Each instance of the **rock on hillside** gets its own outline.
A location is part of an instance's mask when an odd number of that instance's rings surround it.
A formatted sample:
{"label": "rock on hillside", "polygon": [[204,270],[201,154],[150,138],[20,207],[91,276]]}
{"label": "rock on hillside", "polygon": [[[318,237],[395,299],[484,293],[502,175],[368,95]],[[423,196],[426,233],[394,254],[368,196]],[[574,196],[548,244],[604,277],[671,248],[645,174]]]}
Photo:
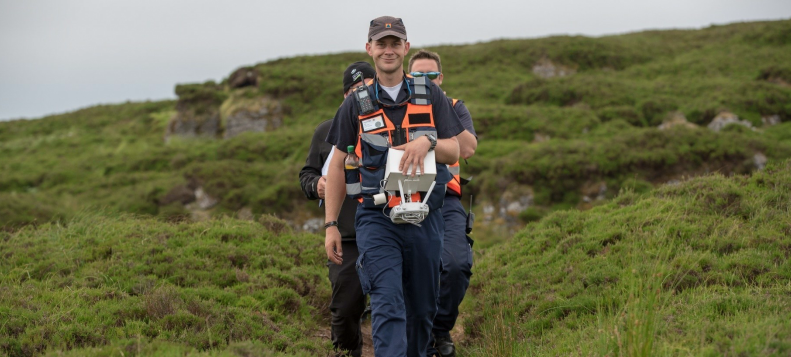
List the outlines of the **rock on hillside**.
{"label": "rock on hillside", "polygon": [[251,98],[239,96],[233,96],[221,106],[221,115],[223,126],[223,138],[227,139],[238,135],[244,132],[263,132],[276,129],[282,125],[283,115],[283,106],[279,101],[269,96],[259,96]]}
{"label": "rock on hillside", "polygon": [[537,76],[543,78],[563,77],[572,75],[576,73],[576,69],[572,67],[557,64],[550,60],[549,58],[543,57],[533,65],[532,72]]}
{"label": "rock on hillside", "polygon": [[262,132],[279,128],[282,124],[284,110],[280,101],[268,95],[262,95],[256,91],[258,79],[253,68],[241,68],[232,74],[228,80],[228,89],[211,81],[201,84],[192,84],[180,85],[176,86],[176,93],[179,97],[177,104],[177,113],[171,120],[166,129],[165,138],[166,142],[171,136],[190,137],[221,138],[227,139],[238,135],[244,132]]}
{"label": "rock on hillside", "polygon": [[202,84],[193,84],[177,85],[175,91],[179,98],[176,105],[177,113],[167,125],[165,136],[166,142],[171,136],[192,137],[205,137],[214,138],[220,130],[220,123],[219,106],[228,96],[213,80]]}
{"label": "rock on hillside", "polygon": [[230,88],[257,87],[258,85],[258,75],[253,67],[242,67],[233,72],[228,79],[228,83]]}
{"label": "rock on hillside", "polygon": [[709,129],[718,132],[728,125],[735,124],[744,126],[751,129],[753,128],[753,124],[748,121],[744,120],[740,120],[737,115],[729,112],[721,112],[714,118],[708,126]]}
{"label": "rock on hillside", "polygon": [[679,126],[692,129],[699,127],[693,123],[690,123],[686,118],[684,114],[680,112],[674,112],[660,125],[658,127],[659,130],[666,130],[673,127]]}

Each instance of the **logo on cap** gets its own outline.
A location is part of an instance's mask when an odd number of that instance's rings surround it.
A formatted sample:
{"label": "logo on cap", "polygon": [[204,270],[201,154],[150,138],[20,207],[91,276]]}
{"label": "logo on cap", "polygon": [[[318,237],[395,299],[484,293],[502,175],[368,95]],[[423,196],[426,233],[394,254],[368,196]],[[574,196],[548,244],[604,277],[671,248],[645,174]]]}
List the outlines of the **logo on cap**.
{"label": "logo on cap", "polygon": [[390,28],[392,27],[391,23],[387,23],[386,22],[385,27],[389,29]]}

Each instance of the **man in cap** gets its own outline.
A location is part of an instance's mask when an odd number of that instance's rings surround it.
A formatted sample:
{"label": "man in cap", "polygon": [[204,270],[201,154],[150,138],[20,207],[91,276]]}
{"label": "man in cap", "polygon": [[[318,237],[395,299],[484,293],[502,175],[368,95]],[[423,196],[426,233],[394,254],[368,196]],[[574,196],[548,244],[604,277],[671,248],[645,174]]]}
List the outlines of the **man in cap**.
{"label": "man in cap", "polygon": [[[355,261],[358,255],[354,226],[354,216],[357,204],[355,200],[345,199],[342,205],[338,219],[338,228],[341,238],[342,249],[347,259],[340,265],[328,264],[330,281],[332,288],[332,298],[330,303],[331,319],[331,336],[334,347],[346,355],[358,357],[362,354],[363,341],[360,323],[365,307],[365,299],[355,267]],[[303,191],[309,200],[325,199],[327,168],[334,151],[333,146],[325,141],[333,120],[325,120],[315,130],[305,165],[300,172],[300,180]],[[344,98],[365,81],[374,78],[375,72],[372,66],[366,62],[355,62],[347,67],[343,75],[343,92]]]}
{"label": "man in cap", "polygon": [[[432,336],[434,340],[428,351],[430,356],[437,354],[441,357],[455,357],[455,348],[450,333],[456,322],[459,312],[458,308],[464,297],[469,286],[473,261],[472,252],[473,241],[467,234],[467,215],[461,203],[461,182],[458,159],[455,164],[449,165],[453,179],[449,182],[442,211],[446,226],[443,244],[442,265],[438,311],[433,322]],[[444,78],[440,57],[436,52],[421,50],[411,56],[408,67],[411,74],[416,77],[425,76],[439,86]],[[461,158],[466,160],[473,155],[477,146],[477,138],[470,113],[462,101],[449,98],[465,130],[457,136],[459,142]]]}
{"label": "man in cap", "polygon": [[[444,221],[441,212],[446,184],[452,179],[446,165],[458,161],[459,147],[455,137],[464,130],[447,98],[439,87],[424,78],[413,78],[404,73],[403,62],[409,50],[405,27],[401,19],[383,15],[370,22],[366,46],[367,53],[373,58],[377,77],[368,83],[365,89],[347,97],[336,114],[327,141],[337,147],[328,169],[325,248],[329,259],[336,264],[342,264],[346,259],[336,222],[345,184],[347,196],[358,201],[355,225],[359,251],[357,270],[364,292],[370,293],[374,347],[377,356],[425,356],[437,307]],[[430,149],[434,151],[437,172],[433,192],[402,193],[408,202],[425,201],[429,210],[417,224],[403,223],[391,219],[392,209],[402,204],[399,192],[385,192],[384,171],[389,148],[403,151],[398,170],[414,179],[416,167],[425,173],[423,163]],[[343,162],[347,146],[353,146],[363,167],[344,171]]]}

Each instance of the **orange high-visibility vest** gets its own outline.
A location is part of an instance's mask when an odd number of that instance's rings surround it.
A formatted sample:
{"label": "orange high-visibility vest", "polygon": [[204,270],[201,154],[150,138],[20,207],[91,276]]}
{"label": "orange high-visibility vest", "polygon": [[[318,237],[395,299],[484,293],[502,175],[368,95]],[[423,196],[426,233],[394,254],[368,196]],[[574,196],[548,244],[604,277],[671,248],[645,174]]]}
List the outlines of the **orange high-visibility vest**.
{"label": "orange high-visibility vest", "polygon": [[[460,174],[460,163],[458,159],[454,164],[447,165],[451,175],[452,175],[452,179],[447,185],[448,192],[460,196],[462,195],[461,187]],[[452,106],[454,107],[458,103],[458,99],[452,99]]]}
{"label": "orange high-visibility vest", "polygon": [[[376,112],[358,116],[359,128],[358,140],[354,151],[360,159],[362,167],[357,170],[346,170],[346,177],[347,195],[369,207],[377,207],[369,196],[383,192],[381,182],[384,178],[384,167],[386,163],[388,149],[393,146],[394,138],[397,128],[380,107]],[[400,127],[406,135],[402,139],[406,143],[428,134],[437,135],[433,114],[433,107],[428,99],[428,86],[422,77],[416,81],[412,76],[407,76],[407,84],[413,93],[412,98],[406,105],[406,112]],[[436,183],[430,201],[438,201],[433,198],[440,198],[444,196],[447,182],[451,180],[447,165],[436,163],[437,175],[435,179]],[[400,195],[388,197],[387,206],[393,207],[401,203]],[[424,195],[423,191],[411,195],[412,202],[420,201]],[[441,207],[441,201],[438,207],[429,202],[429,208]]]}

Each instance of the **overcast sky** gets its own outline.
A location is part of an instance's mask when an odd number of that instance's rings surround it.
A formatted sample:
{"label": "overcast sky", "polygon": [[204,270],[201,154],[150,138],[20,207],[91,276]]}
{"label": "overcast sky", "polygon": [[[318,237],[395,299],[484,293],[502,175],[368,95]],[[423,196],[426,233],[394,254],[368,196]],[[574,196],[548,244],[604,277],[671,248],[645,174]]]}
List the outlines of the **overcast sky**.
{"label": "overcast sky", "polygon": [[[649,29],[700,28],[713,24],[791,18],[791,0],[545,0],[365,1],[316,1],[98,0],[0,0],[0,120],[39,117],[103,103],[174,98],[174,84],[223,79],[238,67],[301,54],[319,54],[364,50],[368,21],[380,15],[403,17],[413,48],[439,44],[465,44],[504,38],[533,38],[559,34],[608,35]],[[397,8],[381,4],[398,4]]]}

